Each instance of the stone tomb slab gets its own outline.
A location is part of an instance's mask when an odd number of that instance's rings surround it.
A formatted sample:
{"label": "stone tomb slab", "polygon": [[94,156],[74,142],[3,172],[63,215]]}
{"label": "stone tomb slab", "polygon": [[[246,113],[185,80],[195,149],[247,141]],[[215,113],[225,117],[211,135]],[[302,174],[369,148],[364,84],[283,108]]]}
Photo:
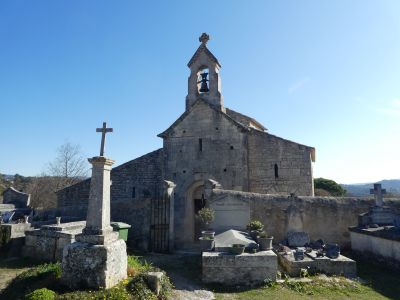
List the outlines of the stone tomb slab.
{"label": "stone tomb slab", "polygon": [[253,254],[245,253],[238,255],[234,255],[227,252],[203,252],[202,257],[202,278],[204,283],[217,283],[229,286],[234,285],[256,285],[263,284],[267,280],[275,281],[278,268],[277,255],[272,251],[261,251]]}
{"label": "stone tomb slab", "polygon": [[291,247],[304,247],[305,245],[310,243],[310,239],[308,233],[304,232],[296,232],[292,231],[287,233],[288,246]]}
{"label": "stone tomb slab", "polygon": [[383,226],[385,227],[370,228],[349,227],[352,250],[368,258],[382,263],[390,268],[398,270],[400,267],[400,228],[396,228],[395,226]]}
{"label": "stone tomb slab", "polygon": [[335,259],[332,259],[325,256],[321,257],[317,257],[316,252],[314,250],[309,253],[305,253],[304,260],[300,260],[296,261],[293,254],[294,250],[290,254],[286,254],[283,252],[278,252],[278,259],[280,264],[284,270],[289,276],[296,277],[300,276],[300,269],[308,269],[312,273],[324,273],[330,275],[343,275],[347,277],[356,277],[356,262],[353,260],[342,255]]}
{"label": "stone tomb slab", "polygon": [[38,229],[26,231],[25,244],[22,251],[23,256],[36,258],[48,261],[62,261],[63,249],[65,246],[75,242],[75,236],[81,233],[86,223],[85,221],[80,221],[78,222],[63,223],[59,225],[45,225]]}
{"label": "stone tomb slab", "polygon": [[224,198],[219,198],[210,202],[210,207],[214,210],[215,214],[215,218],[211,225],[214,230],[219,233],[230,229],[245,230],[247,225],[250,220],[250,205],[248,200],[234,197],[222,197]]}
{"label": "stone tomb slab", "polygon": [[246,248],[253,248],[257,247],[257,243],[253,240],[251,239],[249,235],[245,232],[240,231],[231,229],[215,236],[215,251],[224,251],[228,252],[230,247],[234,244],[244,244]]}

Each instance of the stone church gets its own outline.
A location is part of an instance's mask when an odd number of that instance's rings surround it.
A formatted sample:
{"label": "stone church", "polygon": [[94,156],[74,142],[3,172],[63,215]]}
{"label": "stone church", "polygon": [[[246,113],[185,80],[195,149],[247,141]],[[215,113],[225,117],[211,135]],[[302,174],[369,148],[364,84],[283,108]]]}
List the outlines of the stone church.
{"label": "stone church", "polygon": [[[169,242],[175,248],[190,247],[196,239],[196,212],[207,204],[204,188],[205,180],[210,179],[219,182],[224,189],[238,191],[266,194],[287,194],[294,193],[301,196],[314,196],[312,164],[315,160],[315,149],[301,144],[278,137],[269,133],[265,127],[256,120],[233,110],[225,106],[221,88],[220,63],[207,47],[208,35],[203,33],[200,39],[200,45],[188,63],[190,71],[185,111],[172,125],[158,135],[163,141],[163,147],[114,168],[111,173],[112,184],[111,191],[111,212],[113,220],[131,224],[130,240],[134,245],[150,250],[157,248],[153,240],[157,233],[154,228],[168,227],[169,232],[161,233],[169,236]],[[88,201],[90,178],[58,192],[58,206],[68,215],[78,214]],[[173,202],[165,204],[161,195],[167,182],[173,190]],[[161,221],[157,219],[163,210]],[[171,242],[172,231],[174,237]]]}

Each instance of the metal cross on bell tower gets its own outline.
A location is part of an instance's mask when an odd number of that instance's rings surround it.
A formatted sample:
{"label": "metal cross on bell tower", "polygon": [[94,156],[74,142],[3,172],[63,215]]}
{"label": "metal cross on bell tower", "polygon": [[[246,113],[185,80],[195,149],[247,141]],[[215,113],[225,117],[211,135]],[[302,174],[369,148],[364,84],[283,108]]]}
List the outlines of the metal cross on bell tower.
{"label": "metal cross on bell tower", "polygon": [[113,132],[113,128],[107,128],[106,126],[106,122],[103,122],[103,126],[102,128],[98,128],[97,127],[96,132],[101,132],[102,134],[101,144],[100,151],[100,156],[104,156],[104,151],[105,143],[106,133],[111,132]]}

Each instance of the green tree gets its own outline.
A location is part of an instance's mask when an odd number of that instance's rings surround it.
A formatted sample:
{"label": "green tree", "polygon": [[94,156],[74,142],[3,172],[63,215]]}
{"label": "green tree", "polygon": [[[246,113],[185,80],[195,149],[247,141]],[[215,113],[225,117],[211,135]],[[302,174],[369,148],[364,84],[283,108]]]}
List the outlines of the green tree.
{"label": "green tree", "polygon": [[314,179],[314,186],[316,193],[316,195],[327,196],[329,195],[334,196],[343,196],[345,195],[347,191],[334,181],[329,179],[321,178],[318,178]]}

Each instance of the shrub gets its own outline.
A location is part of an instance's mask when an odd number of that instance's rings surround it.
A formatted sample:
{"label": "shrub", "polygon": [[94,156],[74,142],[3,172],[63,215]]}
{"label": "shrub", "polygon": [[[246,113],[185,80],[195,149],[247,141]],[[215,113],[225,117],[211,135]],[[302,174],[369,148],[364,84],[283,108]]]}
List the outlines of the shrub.
{"label": "shrub", "polygon": [[264,226],[260,221],[256,220],[252,220],[252,221],[248,223],[246,227],[247,229],[247,230],[251,231],[253,230],[258,231],[262,231],[264,227]]}
{"label": "shrub", "polygon": [[267,238],[267,233],[265,231],[261,231],[259,234],[259,237],[262,238]]}
{"label": "shrub", "polygon": [[327,191],[330,195],[335,196],[343,196],[346,194],[346,190],[344,189],[338,184],[334,181],[329,179],[321,178],[318,178],[314,179],[314,188],[316,189],[323,190]]}
{"label": "shrub", "polygon": [[38,289],[26,295],[25,298],[27,300],[54,300],[56,296],[56,293],[53,291],[46,288],[40,288],[42,289]]}
{"label": "shrub", "polygon": [[128,289],[129,293],[135,297],[135,299],[148,300],[157,300],[157,296],[148,288],[145,278],[143,274],[140,275],[132,279],[127,286],[127,291]]}
{"label": "shrub", "polygon": [[210,208],[206,207],[205,207],[198,211],[198,215],[197,215],[200,221],[206,226],[208,226],[214,219],[214,210]]}

